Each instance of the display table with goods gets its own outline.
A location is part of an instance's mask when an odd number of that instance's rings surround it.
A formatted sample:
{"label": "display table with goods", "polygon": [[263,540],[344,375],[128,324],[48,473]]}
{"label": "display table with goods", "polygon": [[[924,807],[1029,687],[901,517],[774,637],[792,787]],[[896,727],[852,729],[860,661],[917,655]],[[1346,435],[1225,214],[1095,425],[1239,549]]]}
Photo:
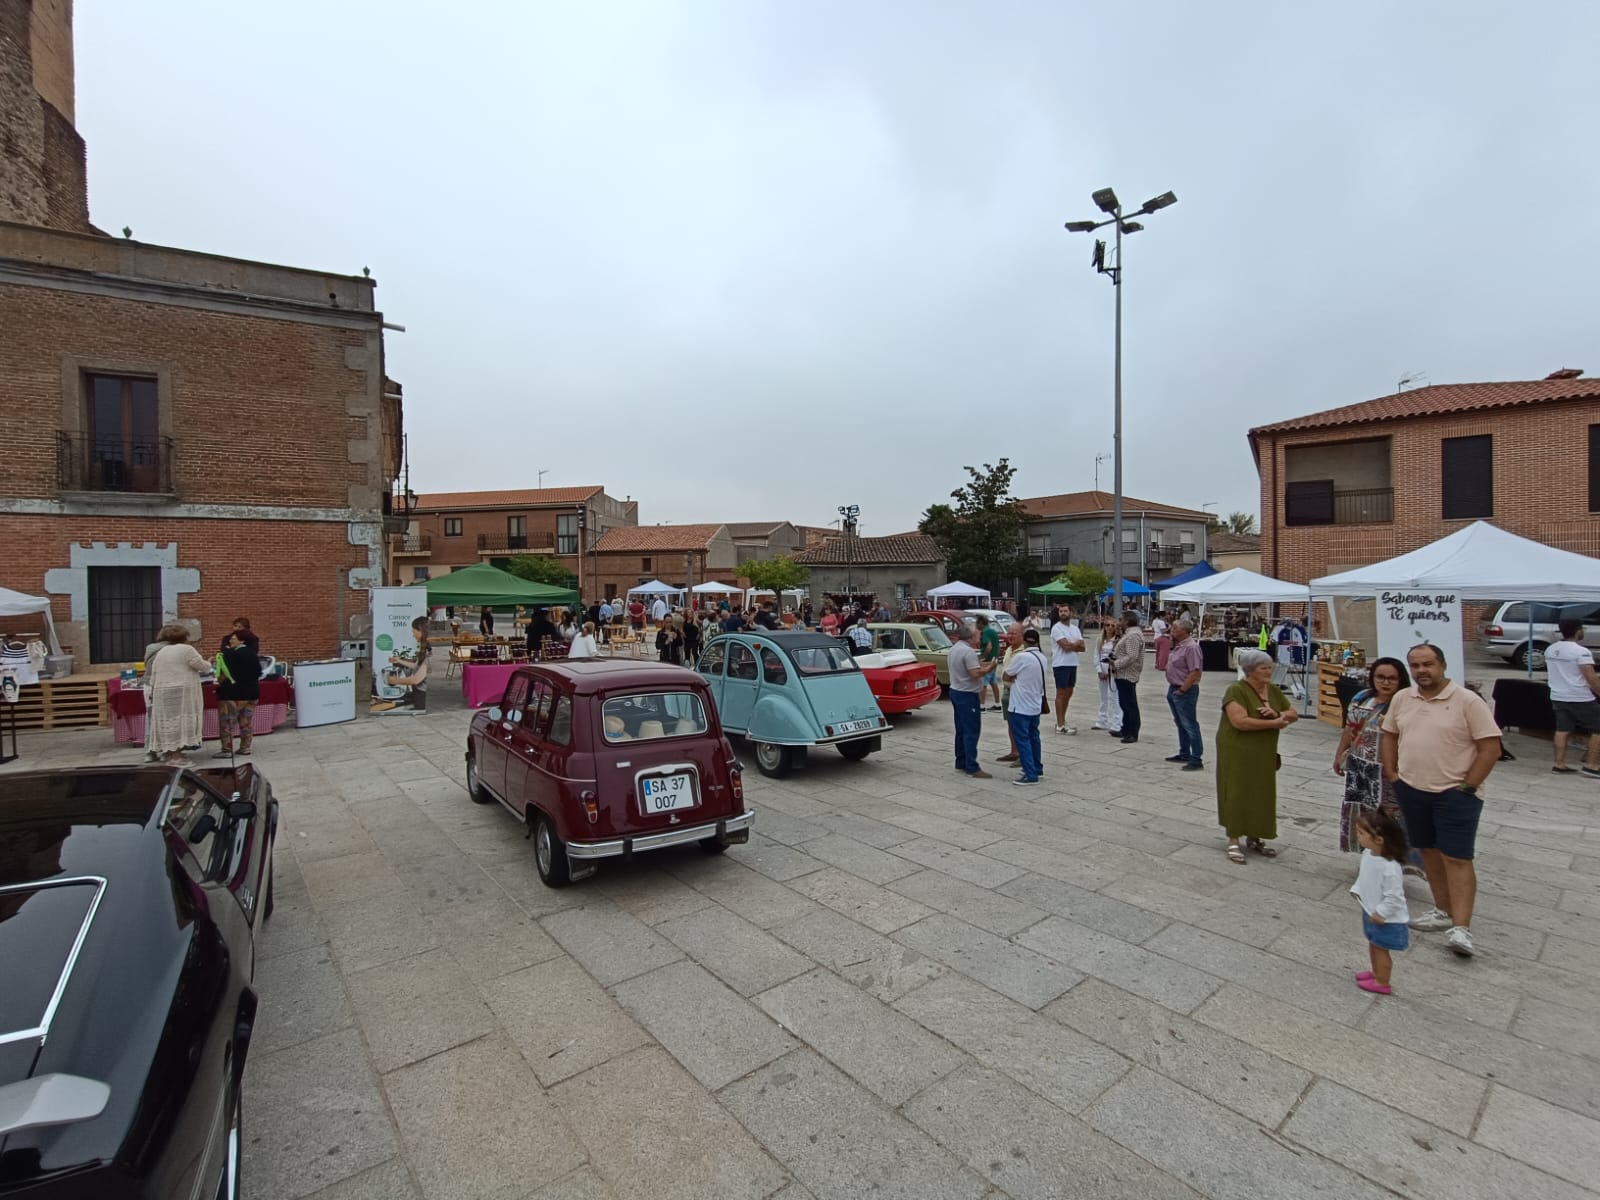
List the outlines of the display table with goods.
{"label": "display table with goods", "polygon": [[[144,686],[140,684],[127,684],[118,677],[106,681],[107,702],[111,713],[115,743],[130,745],[143,745],[145,740],[145,723],[148,709]],[[277,676],[260,680],[260,696],[252,721],[253,735],[265,735],[287,720],[291,689],[287,681]],[[215,684],[206,680],[202,685],[204,709],[203,740],[218,740],[220,727]]]}
{"label": "display table with goods", "polygon": [[1513,728],[1523,731],[1550,731],[1555,729],[1555,718],[1548,685],[1543,679],[1521,678],[1500,678],[1495,681],[1492,691],[1494,715],[1496,722],[1502,729]]}
{"label": "display table with goods", "polygon": [[524,663],[513,662],[475,661],[462,664],[462,694],[469,708],[478,708],[493,704],[503,697],[509,679]]}

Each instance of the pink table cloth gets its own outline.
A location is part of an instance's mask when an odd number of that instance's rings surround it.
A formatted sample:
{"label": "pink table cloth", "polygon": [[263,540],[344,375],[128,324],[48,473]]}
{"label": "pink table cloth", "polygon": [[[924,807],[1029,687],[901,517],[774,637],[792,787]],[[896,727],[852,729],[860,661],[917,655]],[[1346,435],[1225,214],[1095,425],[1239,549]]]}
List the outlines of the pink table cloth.
{"label": "pink table cloth", "polygon": [[462,665],[462,692],[468,706],[475,709],[498,703],[504,695],[507,682],[522,663],[487,663],[481,664],[467,663]]}
{"label": "pink table cloth", "polygon": [[[113,718],[114,741],[118,744],[143,745],[145,740],[146,702],[142,688],[131,688],[124,694],[120,678],[106,680],[108,702]],[[286,680],[273,678],[261,680],[261,698],[255,710],[252,722],[253,735],[265,735],[287,720],[290,693]],[[202,740],[219,740],[220,729],[214,684],[206,681],[203,685],[204,704]]]}

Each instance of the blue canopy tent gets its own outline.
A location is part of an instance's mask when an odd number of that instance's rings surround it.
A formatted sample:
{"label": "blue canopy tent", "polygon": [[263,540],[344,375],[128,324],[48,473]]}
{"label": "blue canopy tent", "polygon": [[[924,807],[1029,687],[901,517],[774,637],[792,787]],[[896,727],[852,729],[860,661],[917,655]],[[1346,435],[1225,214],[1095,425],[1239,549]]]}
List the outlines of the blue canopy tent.
{"label": "blue canopy tent", "polygon": [[1152,589],[1158,592],[1171,588],[1190,584],[1218,573],[1209,562],[1202,560],[1183,573],[1171,578],[1152,582]]}
{"label": "blue canopy tent", "polygon": [[[1152,593],[1149,588],[1137,582],[1128,580],[1124,578],[1122,582],[1122,593],[1124,597],[1133,596],[1148,596]],[[1102,594],[1102,598],[1109,599],[1113,597],[1113,587],[1108,587]]]}

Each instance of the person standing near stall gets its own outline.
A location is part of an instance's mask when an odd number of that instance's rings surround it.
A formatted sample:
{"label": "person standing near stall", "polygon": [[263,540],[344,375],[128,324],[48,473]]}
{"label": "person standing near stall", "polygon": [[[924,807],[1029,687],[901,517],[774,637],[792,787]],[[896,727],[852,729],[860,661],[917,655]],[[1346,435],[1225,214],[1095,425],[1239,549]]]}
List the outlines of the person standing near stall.
{"label": "person standing near stall", "polygon": [[209,669],[209,663],[189,643],[188,631],[181,625],[168,623],[156,636],[160,646],[146,658],[147,750],[169,764],[185,764],[184,751],[201,745],[204,707],[201,674]]}
{"label": "person standing near stall", "polygon": [[1143,635],[1136,618],[1130,614],[1122,623],[1123,632],[1115,644],[1111,665],[1122,715],[1120,739],[1123,744],[1132,744],[1138,741],[1141,728],[1141,717],[1137,694],[1137,686],[1142,673],[1144,650]]}
{"label": "person standing near stall", "polygon": [[260,661],[255,646],[245,640],[237,629],[228,635],[218,656],[217,691],[220,738],[220,748],[214,758],[232,758],[234,754],[233,740],[238,737],[238,755],[250,755],[253,742],[253,715],[259,700]]}

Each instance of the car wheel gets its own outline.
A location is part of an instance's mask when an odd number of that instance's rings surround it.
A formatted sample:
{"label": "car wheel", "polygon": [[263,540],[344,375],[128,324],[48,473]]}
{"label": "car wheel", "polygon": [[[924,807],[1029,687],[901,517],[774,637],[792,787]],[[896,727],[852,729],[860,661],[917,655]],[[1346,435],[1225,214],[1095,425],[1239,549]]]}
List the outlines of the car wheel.
{"label": "car wheel", "polygon": [[483,788],[479,779],[475,756],[469,753],[467,757],[466,775],[468,795],[474,802],[480,804],[486,804],[492,802],[492,798]]}
{"label": "car wheel", "polygon": [[792,768],[792,750],[788,747],[758,741],[755,745],[755,754],[758,770],[767,777],[779,778],[786,776]]}
{"label": "car wheel", "polygon": [[571,882],[570,866],[565,847],[551,819],[541,811],[534,818],[534,829],[533,836],[536,868],[541,882],[552,889],[566,886]]}
{"label": "car wheel", "polygon": [[1531,656],[1533,670],[1541,670],[1545,669],[1545,643],[1535,642],[1532,645],[1532,652],[1530,656],[1528,643],[1521,644],[1514,652],[1511,661],[1518,670],[1528,670],[1529,662]]}
{"label": "car wheel", "polygon": [[855,742],[843,743],[837,747],[843,757],[850,761],[857,762],[864,760],[873,750],[869,739]]}
{"label": "car wheel", "polygon": [[242,1098],[239,1089],[236,1085],[226,1137],[223,1170],[216,1195],[218,1200],[240,1200],[241,1193],[242,1139]]}

